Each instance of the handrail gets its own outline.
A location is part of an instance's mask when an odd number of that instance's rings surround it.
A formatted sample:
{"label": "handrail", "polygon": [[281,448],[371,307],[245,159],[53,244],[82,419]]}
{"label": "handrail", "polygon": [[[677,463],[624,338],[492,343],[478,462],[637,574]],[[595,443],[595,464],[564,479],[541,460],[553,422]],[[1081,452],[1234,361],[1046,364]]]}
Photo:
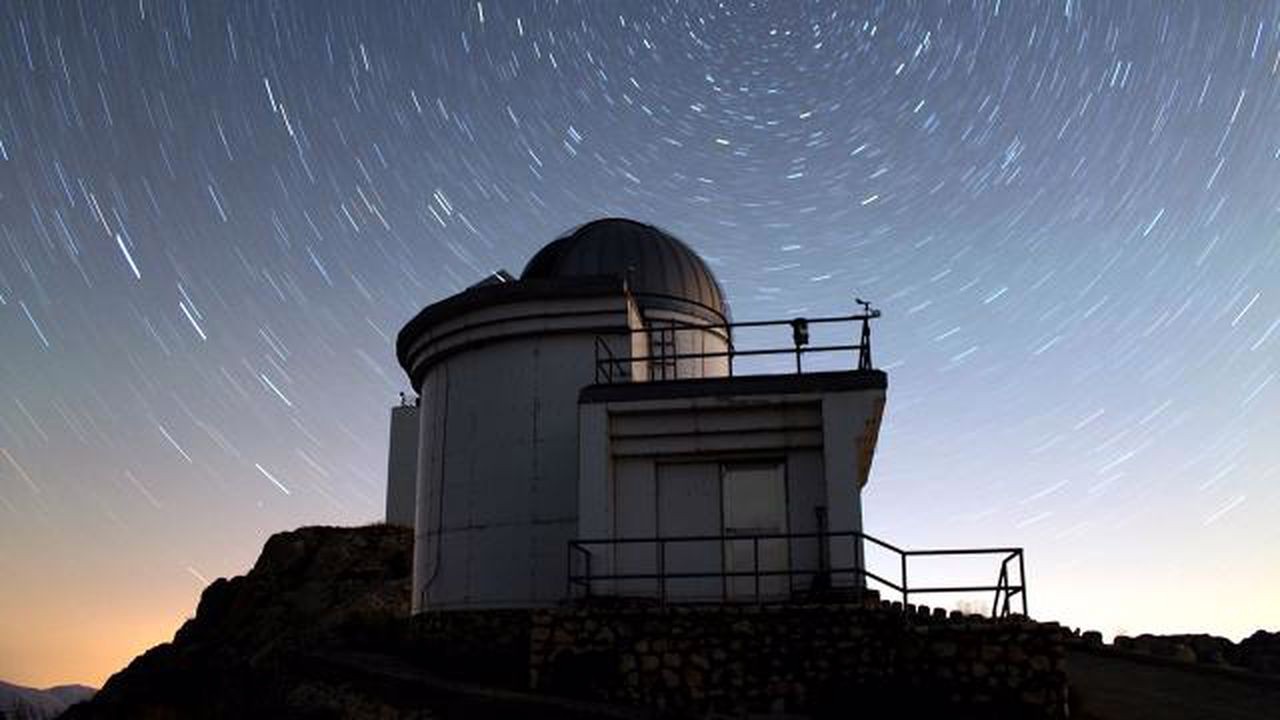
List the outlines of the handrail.
{"label": "handrail", "polygon": [[[672,601],[668,588],[670,581],[703,579],[720,581],[722,602],[743,601],[730,598],[728,587],[731,579],[742,578],[752,580],[752,590],[747,599],[757,604],[774,601],[761,592],[761,578],[787,578],[786,602],[796,595],[795,577],[809,577],[813,588],[825,587],[832,577],[851,575],[858,587],[871,579],[902,596],[902,608],[908,608],[911,595],[969,592],[993,592],[992,617],[1010,616],[1012,600],[1019,597],[1023,616],[1027,614],[1025,567],[1022,548],[1012,547],[905,550],[873,536],[857,531],[822,531],[816,532],[735,534],[579,539],[568,541],[567,598],[575,598],[575,590],[581,590],[584,597],[592,597],[598,583],[650,580],[657,581],[657,601],[664,607]],[[761,568],[760,542],[786,541],[788,558],[792,557],[792,542],[799,540],[826,542],[833,539],[869,542],[899,555],[900,576],[896,582],[869,570],[859,560],[861,553],[854,551],[854,564],[833,567],[828,564],[810,569],[796,569],[788,562],[785,569]],[[996,583],[992,585],[938,586],[912,587],[909,582],[908,562],[911,557],[969,556],[976,555],[1003,555]],[[593,546],[615,547],[653,544],[656,552],[656,572],[620,571],[600,572],[593,570]],[[669,570],[667,545],[683,543],[719,543],[720,557],[714,568],[706,571]],[[727,543],[746,543],[751,544],[751,566],[750,570],[725,568]],[[1014,584],[1010,564],[1015,558],[1018,562],[1018,582]],[[582,560],[583,572],[575,572],[575,555]],[[698,601],[686,598],[681,604]]]}
{"label": "handrail", "polygon": [[[669,320],[666,325],[655,321],[645,327],[607,330],[596,336],[595,351],[596,383],[611,383],[631,380],[630,373],[623,371],[627,363],[638,362],[648,364],[650,380],[656,373],[662,379],[680,379],[680,360],[701,360],[726,358],[728,375],[733,377],[736,357],[779,355],[795,355],[795,373],[803,373],[802,360],[806,354],[855,351],[859,370],[872,370],[869,321],[882,316],[879,310],[870,309],[870,304],[860,301],[865,311],[857,314],[811,318],[800,317],[786,320],[765,320],[698,324]],[[791,327],[792,345],[754,349],[738,349],[734,344],[732,330],[737,328],[783,327]],[[860,341],[856,343],[809,346],[809,327],[815,325],[861,322]],[[679,352],[677,343],[678,333],[713,332],[723,341],[726,349],[696,352]],[[617,355],[605,340],[606,335],[631,337],[643,333],[649,338],[648,349],[644,355]],[[655,344],[660,352],[652,351]]]}
{"label": "handrail", "polygon": [[[622,367],[620,362],[616,358],[612,350],[601,336],[596,336],[595,341],[596,367],[595,365],[596,379],[596,383],[600,385],[602,372],[602,362],[607,370],[605,377],[607,383],[612,384],[614,378],[613,373],[614,368],[617,367],[620,375],[622,374]],[[600,356],[602,351],[605,353],[606,357],[603,362]]]}
{"label": "handrail", "polygon": [[[720,323],[688,323],[679,325],[676,329],[730,329],[747,327],[788,326],[793,324],[795,319],[739,321]],[[806,322],[810,325],[862,321],[880,318],[882,313],[878,310],[871,310],[868,312],[835,316],[823,316],[812,318],[797,318]],[[610,331],[609,334],[637,334],[651,332],[655,328],[632,328],[634,329]]]}

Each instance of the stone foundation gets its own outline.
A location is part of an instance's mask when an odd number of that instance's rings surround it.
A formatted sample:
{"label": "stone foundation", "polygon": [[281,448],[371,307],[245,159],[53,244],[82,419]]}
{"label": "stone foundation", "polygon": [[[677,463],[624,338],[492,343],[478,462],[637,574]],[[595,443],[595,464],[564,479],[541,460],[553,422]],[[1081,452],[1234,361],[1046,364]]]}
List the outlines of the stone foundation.
{"label": "stone foundation", "polygon": [[434,666],[466,678],[557,695],[648,708],[668,717],[773,713],[847,716],[851,712],[945,713],[946,717],[1066,718],[1067,690],[1063,667],[1065,631],[1057,625],[1017,620],[995,621],[912,608],[906,614],[895,604],[871,602],[864,604],[816,604],[780,606],[642,607],[626,606],[477,611],[446,611],[416,616],[411,646]]}
{"label": "stone foundation", "polygon": [[1067,699],[1062,630],[1058,626],[1021,621],[994,622],[951,618],[862,605],[800,605],[775,607],[561,609],[534,611],[530,640],[530,685],[550,693],[649,707],[675,715],[764,713],[845,714],[849,711],[947,711],[950,718],[970,714],[976,717],[1065,717]]}

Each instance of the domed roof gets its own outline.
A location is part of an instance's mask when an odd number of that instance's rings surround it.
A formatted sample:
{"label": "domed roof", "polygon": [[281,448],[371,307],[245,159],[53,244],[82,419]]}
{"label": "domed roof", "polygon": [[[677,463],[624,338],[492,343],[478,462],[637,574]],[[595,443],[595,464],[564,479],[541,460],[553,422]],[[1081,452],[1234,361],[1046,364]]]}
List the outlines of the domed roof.
{"label": "domed roof", "polygon": [[590,222],[545,246],[528,262],[521,275],[523,279],[610,275],[626,278],[632,291],[644,306],[647,301],[671,299],[688,301],[711,311],[726,321],[729,313],[721,288],[705,262],[683,242],[654,226],[623,218],[606,218]]}

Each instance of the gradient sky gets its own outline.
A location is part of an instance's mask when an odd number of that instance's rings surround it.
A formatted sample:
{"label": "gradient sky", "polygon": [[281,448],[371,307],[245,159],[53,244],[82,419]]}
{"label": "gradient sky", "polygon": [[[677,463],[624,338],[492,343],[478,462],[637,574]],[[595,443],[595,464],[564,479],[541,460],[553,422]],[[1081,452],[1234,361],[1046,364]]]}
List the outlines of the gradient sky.
{"label": "gradient sky", "polygon": [[885,311],[875,330],[876,360],[891,376],[886,421],[864,504],[867,530],[903,546],[1025,545],[1033,615],[1111,632],[1200,630],[1236,637],[1280,622],[1280,3],[1247,2],[672,3],[401,3],[15,2],[0,3],[0,678],[29,685],[101,681],[189,617],[207,580],[246,571],[268,534],[310,523],[353,524],[379,519],[383,505],[387,409],[407,383],[392,354],[395,332],[416,311],[501,266],[517,272],[536,249],[566,229],[604,214],[661,224],[705,255],[719,276],[738,320],[847,312],[856,293]]}

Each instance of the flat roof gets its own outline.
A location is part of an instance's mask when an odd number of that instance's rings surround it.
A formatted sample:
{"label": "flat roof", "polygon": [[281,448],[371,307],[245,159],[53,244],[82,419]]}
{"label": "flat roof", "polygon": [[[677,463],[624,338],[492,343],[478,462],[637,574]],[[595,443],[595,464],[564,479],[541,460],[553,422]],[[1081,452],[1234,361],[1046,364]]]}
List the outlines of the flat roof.
{"label": "flat roof", "polygon": [[824,372],[711,377],[589,385],[581,390],[579,396],[579,404],[690,398],[694,397],[835,392],[887,389],[887,373],[873,369]]}

